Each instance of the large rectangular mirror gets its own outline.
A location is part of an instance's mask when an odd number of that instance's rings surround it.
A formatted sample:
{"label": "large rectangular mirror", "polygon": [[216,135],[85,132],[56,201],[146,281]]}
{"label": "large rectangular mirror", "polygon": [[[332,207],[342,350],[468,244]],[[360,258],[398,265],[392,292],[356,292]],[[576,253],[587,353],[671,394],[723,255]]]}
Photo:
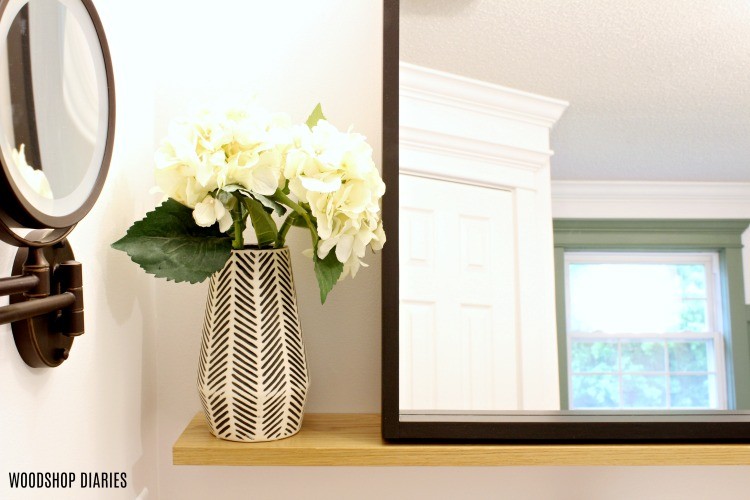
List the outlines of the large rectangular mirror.
{"label": "large rectangular mirror", "polygon": [[750,440],[750,309],[748,305],[750,214],[750,5],[746,0],[732,0],[708,7],[697,1],[586,1],[385,0],[384,65],[384,218],[391,236],[383,257],[383,435],[389,439],[486,439],[544,441]]}

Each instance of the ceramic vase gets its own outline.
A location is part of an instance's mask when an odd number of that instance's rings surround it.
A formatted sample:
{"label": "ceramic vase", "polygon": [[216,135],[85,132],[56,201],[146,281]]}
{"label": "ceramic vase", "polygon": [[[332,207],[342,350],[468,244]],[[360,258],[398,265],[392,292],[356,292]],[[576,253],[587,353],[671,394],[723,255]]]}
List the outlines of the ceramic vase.
{"label": "ceramic vase", "polygon": [[209,428],[216,437],[230,441],[255,442],[281,439],[297,433],[301,427],[309,380],[305,351],[302,339],[289,249],[260,250],[256,249],[233,250],[225,266],[210,278],[198,368],[198,390]]}

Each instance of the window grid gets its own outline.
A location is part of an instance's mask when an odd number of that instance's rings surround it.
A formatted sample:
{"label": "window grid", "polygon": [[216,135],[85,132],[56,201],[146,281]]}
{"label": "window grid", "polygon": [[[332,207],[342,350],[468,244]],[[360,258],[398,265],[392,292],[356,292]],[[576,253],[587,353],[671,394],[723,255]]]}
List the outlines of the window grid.
{"label": "window grid", "polygon": [[[672,405],[671,383],[674,376],[699,376],[714,377],[715,384],[713,390],[709,389],[709,394],[715,393],[715,404],[711,409],[727,409],[726,384],[724,373],[724,344],[721,329],[721,311],[719,273],[718,257],[717,253],[635,253],[613,252],[565,252],[565,295],[568,330],[567,355],[569,371],[568,380],[568,392],[572,409],[587,409],[588,407],[574,407],[573,377],[601,375],[618,377],[618,406],[609,408],[620,409],[639,409],[640,407],[624,407],[623,376],[665,376],[665,409],[677,408],[682,409],[686,407]],[[570,289],[569,268],[570,264],[623,264],[623,263],[646,264],[695,264],[704,266],[706,281],[706,297],[689,297],[684,294],[680,296],[680,300],[698,300],[706,302],[708,332],[689,331],[674,333],[634,333],[572,332],[570,328]],[[617,372],[608,371],[598,372],[578,372],[573,370],[572,357],[572,346],[575,341],[617,342]],[[672,371],[669,362],[669,342],[702,341],[713,343],[713,370],[697,371]],[[663,348],[664,371],[623,371],[622,344],[635,341],[662,343]]]}
{"label": "window grid", "polygon": [[[714,336],[708,337],[703,335],[687,337],[676,337],[667,339],[661,338],[652,338],[640,336],[632,336],[618,335],[617,339],[608,340],[608,342],[617,343],[618,350],[617,355],[617,371],[571,371],[571,376],[614,376],[618,378],[619,404],[618,408],[639,409],[639,407],[624,406],[623,377],[632,376],[659,376],[665,378],[665,408],[715,409],[722,407],[720,403],[721,397],[717,394],[716,405],[704,408],[700,407],[672,406],[671,381],[674,376],[714,377],[718,381],[720,375],[717,370],[697,370],[693,371],[677,370],[671,370],[669,362],[669,343],[676,342],[702,340],[712,342],[714,346],[714,351],[718,350]],[[664,370],[626,370],[622,365],[622,344],[632,342],[633,338],[645,342],[652,342],[661,344],[663,348],[663,354]],[[584,336],[571,336],[572,341],[594,341],[601,342],[601,339],[588,335]],[[579,407],[575,409],[592,409],[595,407]],[[570,389],[572,395],[572,383]]]}

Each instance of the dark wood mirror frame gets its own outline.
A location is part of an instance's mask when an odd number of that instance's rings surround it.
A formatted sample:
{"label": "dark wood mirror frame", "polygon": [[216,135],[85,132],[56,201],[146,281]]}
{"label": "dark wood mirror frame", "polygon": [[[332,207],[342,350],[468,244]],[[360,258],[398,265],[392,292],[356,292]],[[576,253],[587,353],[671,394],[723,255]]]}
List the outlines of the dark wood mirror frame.
{"label": "dark wood mirror frame", "polygon": [[643,415],[594,415],[585,419],[573,416],[550,413],[542,422],[539,418],[504,422],[452,421],[406,422],[400,421],[399,400],[399,207],[399,0],[384,0],[383,59],[383,176],[387,189],[383,204],[383,218],[389,237],[382,254],[382,434],[384,439],[391,441],[477,441],[540,443],[627,442],[750,442],[750,415],[735,412],[707,415],[696,415],[648,416],[648,422]]}
{"label": "dark wood mirror frame", "polygon": [[[90,210],[98,199],[108,173],[113,148],[115,127],[115,91],[111,57],[101,21],[91,0],[79,0],[86,10],[93,24],[102,53],[106,78],[108,113],[103,158],[95,181],[86,199],[71,213],[59,216],[42,212],[27,199],[15,183],[5,159],[0,154],[0,241],[20,247],[16,254],[10,278],[0,278],[0,296],[9,296],[10,305],[0,307],[0,324],[11,323],[15,343],[24,362],[33,367],[55,367],[67,360],[75,338],[84,333],[82,265],[74,260],[74,254],[66,238],[76,225]],[[17,90],[14,101],[19,103],[20,114],[27,118],[26,123],[28,130],[19,130],[27,141],[35,139],[36,127],[29,117],[35,116],[33,97],[27,90],[32,86],[29,64],[29,45],[22,43],[8,47],[10,59],[24,62],[23,70],[11,73]],[[6,12],[9,0],[0,0],[0,17]],[[15,229],[35,229],[25,235],[18,234]]]}

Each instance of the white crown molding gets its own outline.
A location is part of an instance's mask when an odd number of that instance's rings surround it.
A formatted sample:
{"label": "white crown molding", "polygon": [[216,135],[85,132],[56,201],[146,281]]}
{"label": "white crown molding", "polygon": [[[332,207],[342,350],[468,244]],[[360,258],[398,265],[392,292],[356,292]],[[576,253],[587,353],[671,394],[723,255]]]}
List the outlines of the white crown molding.
{"label": "white crown molding", "polygon": [[552,212],[554,218],[677,218],[706,219],[710,218],[733,219],[750,218],[750,183],[710,182],[644,182],[622,181],[552,181]]}
{"label": "white crown molding", "polygon": [[568,106],[567,102],[505,87],[403,62],[400,62],[399,91],[401,95],[441,105],[515,120],[551,128],[559,119]]}
{"label": "white crown molding", "polygon": [[498,189],[525,189],[534,191],[539,189],[537,174],[540,170],[549,168],[550,151],[542,152],[465,137],[402,126],[400,130],[399,147],[400,154],[399,173]]}
{"label": "white crown molding", "polygon": [[506,145],[470,138],[410,127],[403,126],[399,127],[399,141],[400,145],[436,154],[448,155],[460,159],[469,159],[478,160],[492,164],[498,163],[509,164],[525,170],[536,171],[548,165],[552,151],[537,151],[514,146]]}
{"label": "white crown molding", "polygon": [[399,131],[400,173],[494,188],[539,191],[543,179],[547,190],[548,174],[538,176],[539,172],[548,172],[550,158],[553,153],[549,149],[549,128],[556,122],[567,106],[564,102],[401,62],[400,79],[401,113]]}
{"label": "white crown molding", "polygon": [[[724,219],[750,219],[750,183],[704,182],[651,182],[597,181],[552,181],[552,214],[554,218],[625,218]],[[746,303],[750,304],[750,228],[743,235],[743,254]]]}

